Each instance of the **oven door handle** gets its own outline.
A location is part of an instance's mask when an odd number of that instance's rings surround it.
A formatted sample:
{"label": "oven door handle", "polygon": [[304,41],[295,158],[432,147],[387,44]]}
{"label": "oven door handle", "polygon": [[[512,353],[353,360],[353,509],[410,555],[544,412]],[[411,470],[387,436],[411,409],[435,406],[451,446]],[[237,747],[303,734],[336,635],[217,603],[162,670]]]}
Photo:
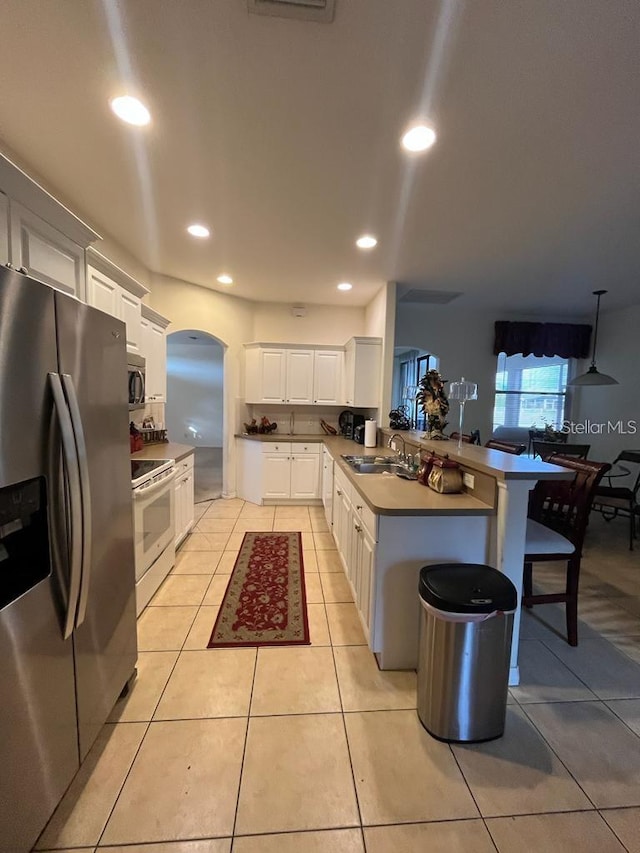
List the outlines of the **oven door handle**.
{"label": "oven door handle", "polygon": [[172,470],[169,476],[164,477],[161,481],[150,486],[140,486],[133,489],[133,495],[135,500],[146,498],[162,490],[166,486],[171,484],[175,478],[175,470]]}
{"label": "oven door handle", "polygon": [[80,590],[82,570],[82,497],[79,461],[70,413],[64,394],[59,374],[50,372],[49,379],[61,435],[63,455],[67,472],[68,490],[70,509],[68,520],[70,564],[67,605],[63,629],[63,639],[68,639],[74,631],[77,607]]}

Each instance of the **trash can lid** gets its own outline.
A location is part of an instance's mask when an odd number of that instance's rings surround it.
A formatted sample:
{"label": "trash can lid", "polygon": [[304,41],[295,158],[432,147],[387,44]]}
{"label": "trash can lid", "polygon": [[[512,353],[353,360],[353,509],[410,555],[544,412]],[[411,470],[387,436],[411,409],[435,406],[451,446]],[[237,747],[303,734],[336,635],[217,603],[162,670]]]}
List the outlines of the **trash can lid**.
{"label": "trash can lid", "polygon": [[517,607],[517,591],[510,579],[499,571],[487,565],[463,563],[452,563],[427,566],[420,570],[419,593],[422,599],[432,606],[445,612],[470,613],[490,613],[496,610],[511,611]]}

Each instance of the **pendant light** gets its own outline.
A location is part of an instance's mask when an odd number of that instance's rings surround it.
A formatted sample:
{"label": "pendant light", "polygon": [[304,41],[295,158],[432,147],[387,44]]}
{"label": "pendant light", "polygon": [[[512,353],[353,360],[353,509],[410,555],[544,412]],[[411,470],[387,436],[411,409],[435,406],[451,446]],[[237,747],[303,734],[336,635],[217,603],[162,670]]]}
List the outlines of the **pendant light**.
{"label": "pendant light", "polygon": [[597,302],[593,344],[591,364],[587,372],[571,380],[568,384],[572,386],[599,386],[619,384],[614,378],[606,374],[600,373],[597,369],[595,361],[596,357],[600,299],[607,291],[605,290],[597,290],[592,293],[597,296]]}

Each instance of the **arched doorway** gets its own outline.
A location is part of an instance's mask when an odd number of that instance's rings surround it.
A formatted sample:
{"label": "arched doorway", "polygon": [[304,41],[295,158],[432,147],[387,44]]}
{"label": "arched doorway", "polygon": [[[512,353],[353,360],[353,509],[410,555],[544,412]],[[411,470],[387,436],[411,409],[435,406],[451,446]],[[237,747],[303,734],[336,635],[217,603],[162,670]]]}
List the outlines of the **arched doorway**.
{"label": "arched doorway", "polygon": [[200,330],[181,330],[169,334],[167,338],[167,389],[166,420],[169,437],[174,441],[191,445],[195,447],[194,480],[195,503],[219,498],[222,492],[224,415],[223,406],[224,348],[218,339]]}

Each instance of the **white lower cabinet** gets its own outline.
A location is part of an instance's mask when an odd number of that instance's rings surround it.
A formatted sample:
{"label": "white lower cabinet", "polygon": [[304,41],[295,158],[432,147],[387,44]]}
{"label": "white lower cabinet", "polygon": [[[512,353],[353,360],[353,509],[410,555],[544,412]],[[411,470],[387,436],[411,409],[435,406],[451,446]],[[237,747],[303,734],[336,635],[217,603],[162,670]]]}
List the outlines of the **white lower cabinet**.
{"label": "white lower cabinet", "polygon": [[334,462],[332,456],[324,446],[322,452],[322,499],[327,523],[330,529],[333,522],[333,500],[334,478]]}
{"label": "white lower cabinet", "polygon": [[290,498],[291,465],[291,460],[290,453],[265,453],[262,458],[262,469],[263,483],[262,498],[274,499],[279,498],[286,499]]}
{"label": "white lower cabinet", "polygon": [[377,517],[364,503],[358,492],[348,480],[336,464],[334,475],[333,510],[333,533],[354,598],[368,641],[373,623],[375,592],[374,584],[377,528]]}
{"label": "white lower cabinet", "polygon": [[194,453],[176,463],[175,492],[175,545],[179,545],[192,529],[194,522]]}
{"label": "white lower cabinet", "polygon": [[321,498],[321,443],[315,443],[246,441],[241,439],[236,444],[238,461],[237,474],[237,484],[239,497],[259,505],[265,501],[296,501],[300,503],[315,502]]}
{"label": "white lower cabinet", "polygon": [[262,457],[262,498],[271,500],[276,499],[317,500],[320,496],[320,445],[300,445],[294,443],[281,446],[279,452],[270,452],[267,445],[263,445],[264,451]]}

